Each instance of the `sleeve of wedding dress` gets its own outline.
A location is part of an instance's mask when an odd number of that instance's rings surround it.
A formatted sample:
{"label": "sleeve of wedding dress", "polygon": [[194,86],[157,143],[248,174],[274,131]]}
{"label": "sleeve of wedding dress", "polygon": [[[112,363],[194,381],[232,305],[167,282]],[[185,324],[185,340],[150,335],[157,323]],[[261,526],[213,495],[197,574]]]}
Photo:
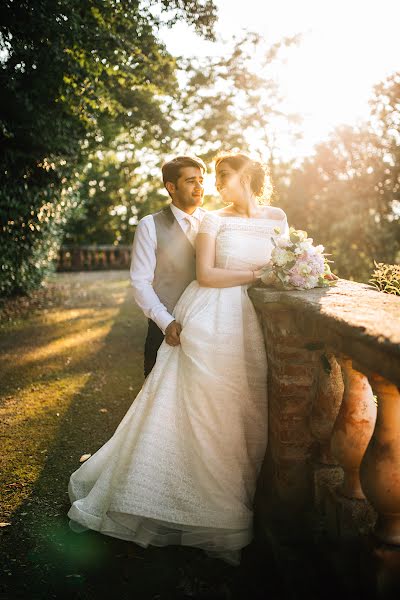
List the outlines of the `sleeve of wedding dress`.
{"label": "sleeve of wedding dress", "polygon": [[281,222],[279,226],[280,226],[281,231],[281,235],[286,238],[289,238],[289,227],[286,214],[282,211],[283,214]]}
{"label": "sleeve of wedding dress", "polygon": [[279,236],[287,238],[289,237],[289,227],[286,214],[281,208],[277,207],[269,207],[270,213],[275,221],[276,219],[276,227],[279,227],[280,231]]}
{"label": "sleeve of wedding dress", "polygon": [[206,233],[216,239],[219,227],[219,218],[215,215],[210,212],[204,216],[200,225],[198,233]]}

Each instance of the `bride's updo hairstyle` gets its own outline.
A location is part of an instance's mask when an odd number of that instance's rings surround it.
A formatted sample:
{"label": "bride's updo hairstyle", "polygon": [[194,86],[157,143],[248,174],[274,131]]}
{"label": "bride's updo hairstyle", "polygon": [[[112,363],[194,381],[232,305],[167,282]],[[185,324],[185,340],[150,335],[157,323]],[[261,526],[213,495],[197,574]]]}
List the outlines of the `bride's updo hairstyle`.
{"label": "bride's updo hairstyle", "polygon": [[227,163],[230,167],[236,171],[250,176],[250,187],[260,204],[269,204],[270,202],[273,190],[272,184],[267,166],[243,153],[225,153],[217,156],[214,160],[216,169],[223,163]]}

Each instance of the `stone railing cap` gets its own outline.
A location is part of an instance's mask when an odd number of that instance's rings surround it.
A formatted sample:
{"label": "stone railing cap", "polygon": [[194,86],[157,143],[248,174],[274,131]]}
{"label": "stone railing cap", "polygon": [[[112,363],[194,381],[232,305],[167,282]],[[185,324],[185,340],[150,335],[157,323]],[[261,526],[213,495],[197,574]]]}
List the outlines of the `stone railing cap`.
{"label": "stone railing cap", "polygon": [[[400,384],[400,297],[380,292],[369,285],[339,279],[336,285],[329,288],[316,288],[306,291],[282,291],[271,288],[258,287],[249,289],[249,294],[258,310],[269,304],[279,304],[301,313],[309,321],[311,316],[320,324],[318,331],[326,343],[337,345],[338,335],[346,339],[350,355],[355,352],[355,357],[369,367],[376,367],[378,372]],[[336,350],[344,351],[343,345]],[[386,365],[380,364],[386,359]],[[374,353],[376,361],[372,361]]]}

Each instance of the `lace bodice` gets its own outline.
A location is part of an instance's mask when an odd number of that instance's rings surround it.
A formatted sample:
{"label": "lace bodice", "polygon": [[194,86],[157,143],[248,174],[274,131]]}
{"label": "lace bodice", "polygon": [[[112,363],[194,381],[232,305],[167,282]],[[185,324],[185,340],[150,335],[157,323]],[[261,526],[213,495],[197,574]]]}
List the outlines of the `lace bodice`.
{"label": "lace bodice", "polygon": [[[216,267],[228,269],[255,269],[265,265],[269,260],[273,246],[272,238],[288,234],[288,225],[286,215],[282,209],[275,207],[269,207],[265,218],[247,218],[226,216],[209,211],[204,217],[200,226],[199,233],[206,233],[216,239]],[[273,229],[280,227],[281,233],[277,234]]]}

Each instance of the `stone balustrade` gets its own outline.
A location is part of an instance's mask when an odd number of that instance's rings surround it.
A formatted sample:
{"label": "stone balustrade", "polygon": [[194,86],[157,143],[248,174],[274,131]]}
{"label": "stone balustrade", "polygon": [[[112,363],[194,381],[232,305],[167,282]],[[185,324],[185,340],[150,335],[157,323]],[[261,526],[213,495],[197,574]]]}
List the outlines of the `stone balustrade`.
{"label": "stone balustrade", "polygon": [[125,245],[116,246],[112,245],[88,245],[86,246],[63,246],[59,249],[57,264],[57,271],[79,271],[109,269],[129,269],[131,252],[131,246]]}
{"label": "stone balustrade", "polygon": [[379,292],[366,285],[339,279],[335,287],[306,291],[279,291],[272,288],[251,288],[249,292],[263,327],[268,360],[269,443],[256,494],[256,518],[261,529],[270,529],[272,524],[289,535],[313,535],[322,528],[326,535],[344,539],[362,535],[396,551],[400,560],[400,347],[400,298]]}

